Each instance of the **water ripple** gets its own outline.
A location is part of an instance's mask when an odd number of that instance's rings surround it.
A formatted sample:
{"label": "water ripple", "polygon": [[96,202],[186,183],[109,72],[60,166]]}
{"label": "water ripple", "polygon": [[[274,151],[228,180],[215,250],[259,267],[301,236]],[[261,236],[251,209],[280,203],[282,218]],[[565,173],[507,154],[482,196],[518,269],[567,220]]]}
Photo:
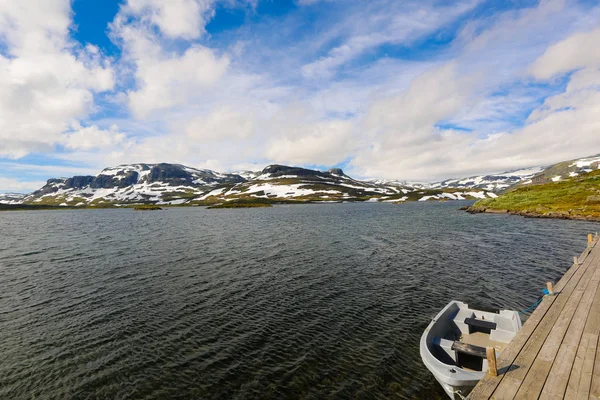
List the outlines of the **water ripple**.
{"label": "water ripple", "polygon": [[360,204],[309,206],[280,206],[272,209],[216,210],[185,208],[153,213],[135,213],[128,210],[97,210],[0,213],[0,264],[0,398],[15,399],[217,399],[280,398],[384,399],[443,398],[443,393],[421,362],[418,349],[419,337],[433,315],[452,298],[482,305],[522,309],[534,302],[546,280],[557,280],[569,266],[571,256],[582,252],[586,233],[599,230],[596,223],[526,219],[501,215],[470,215],[456,210],[457,203],[392,205]]}

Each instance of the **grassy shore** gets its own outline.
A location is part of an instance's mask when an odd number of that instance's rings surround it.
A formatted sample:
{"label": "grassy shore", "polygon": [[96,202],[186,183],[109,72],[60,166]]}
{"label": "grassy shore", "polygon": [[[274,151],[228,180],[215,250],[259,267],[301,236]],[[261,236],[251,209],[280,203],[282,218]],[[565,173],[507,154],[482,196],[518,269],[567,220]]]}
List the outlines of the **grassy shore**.
{"label": "grassy shore", "polygon": [[162,208],[158,206],[149,204],[145,204],[147,205],[138,205],[134,207],[133,208],[134,211],[149,211],[162,210]]}
{"label": "grassy shore", "polygon": [[576,219],[600,221],[600,171],[594,171],[587,174],[567,179],[563,181],[547,183],[547,184],[522,187],[504,194],[497,198],[480,200],[466,210],[475,213],[483,212],[492,213],[507,213],[521,215],[529,217]]}

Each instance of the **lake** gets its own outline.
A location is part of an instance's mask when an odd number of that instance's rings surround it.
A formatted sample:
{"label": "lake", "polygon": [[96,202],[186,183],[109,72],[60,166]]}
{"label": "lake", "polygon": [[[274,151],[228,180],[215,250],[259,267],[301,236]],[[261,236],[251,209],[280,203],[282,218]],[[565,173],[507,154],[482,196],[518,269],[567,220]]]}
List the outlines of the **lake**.
{"label": "lake", "polygon": [[0,214],[0,399],[201,399],[443,398],[444,393],[421,362],[418,346],[420,336],[432,317],[453,298],[477,305],[521,310],[536,301],[547,281],[557,281],[586,246],[586,234],[600,230],[600,223],[526,218],[503,215],[471,215],[457,209],[468,202],[438,203],[290,205],[264,209],[235,209],[173,208],[145,213],[124,209],[4,212]]}

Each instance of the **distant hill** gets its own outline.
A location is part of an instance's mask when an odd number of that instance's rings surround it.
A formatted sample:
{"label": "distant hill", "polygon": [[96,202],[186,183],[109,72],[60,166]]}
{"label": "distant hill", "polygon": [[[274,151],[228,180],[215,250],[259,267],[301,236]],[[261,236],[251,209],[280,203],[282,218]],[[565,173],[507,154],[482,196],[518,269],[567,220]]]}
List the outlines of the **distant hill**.
{"label": "distant hill", "polygon": [[558,163],[549,167],[537,167],[494,174],[482,175],[433,183],[417,183],[398,180],[357,180],[347,175],[340,169],[321,171],[282,165],[271,165],[260,171],[245,171],[237,173],[221,173],[205,169],[198,169],[176,164],[133,164],[107,168],[95,176],[77,176],[51,179],[40,189],[30,194],[0,194],[0,204],[21,204],[55,206],[102,206],[140,204],[211,205],[226,202],[266,201],[271,202],[339,202],[362,201],[398,203],[413,201],[480,199],[495,198],[500,194],[521,188],[563,181],[585,175],[600,168],[600,155]]}
{"label": "distant hill", "polygon": [[594,156],[557,163],[549,167],[544,169],[532,177],[532,183],[537,184],[543,184],[551,182],[556,182],[591,172],[600,169],[600,154]]}
{"label": "distant hill", "polygon": [[0,193],[0,204],[6,204],[10,205],[15,204],[22,204],[24,199],[26,196],[25,194],[13,193],[6,193],[4,194]]}
{"label": "distant hill", "polygon": [[348,176],[340,169],[321,171],[281,165],[271,165],[257,173],[229,174],[192,168],[182,165],[164,164],[136,164],[107,168],[95,176],[77,176],[51,179],[40,189],[28,195],[11,198],[18,203],[33,205],[62,206],[95,206],[143,204],[198,205],[211,205],[224,202],[247,202],[253,200],[263,202],[323,202],[368,201],[395,202],[437,200],[479,199],[496,196],[490,191],[455,188],[428,188],[397,183],[381,183],[357,180]]}
{"label": "distant hill", "polygon": [[600,170],[597,170],[544,184],[524,186],[506,193],[494,199],[487,199],[476,202],[468,211],[476,213],[480,212],[497,213],[509,213],[532,217],[564,218],[571,219],[600,220]]}

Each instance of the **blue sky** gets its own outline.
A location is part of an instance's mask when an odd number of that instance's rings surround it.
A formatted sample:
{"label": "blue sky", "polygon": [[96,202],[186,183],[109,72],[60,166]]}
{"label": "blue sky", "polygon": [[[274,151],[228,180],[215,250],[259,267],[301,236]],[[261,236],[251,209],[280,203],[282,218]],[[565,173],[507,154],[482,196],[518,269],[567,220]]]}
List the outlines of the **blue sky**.
{"label": "blue sky", "polygon": [[172,162],[221,171],[258,170],[271,163],[323,168],[342,166],[351,176],[429,181],[540,165],[600,153],[600,5],[592,0],[406,0],[102,0],[32,0],[28,2],[3,2],[0,6],[0,191],[32,191],[52,177],[99,173],[104,167],[133,162]]}

